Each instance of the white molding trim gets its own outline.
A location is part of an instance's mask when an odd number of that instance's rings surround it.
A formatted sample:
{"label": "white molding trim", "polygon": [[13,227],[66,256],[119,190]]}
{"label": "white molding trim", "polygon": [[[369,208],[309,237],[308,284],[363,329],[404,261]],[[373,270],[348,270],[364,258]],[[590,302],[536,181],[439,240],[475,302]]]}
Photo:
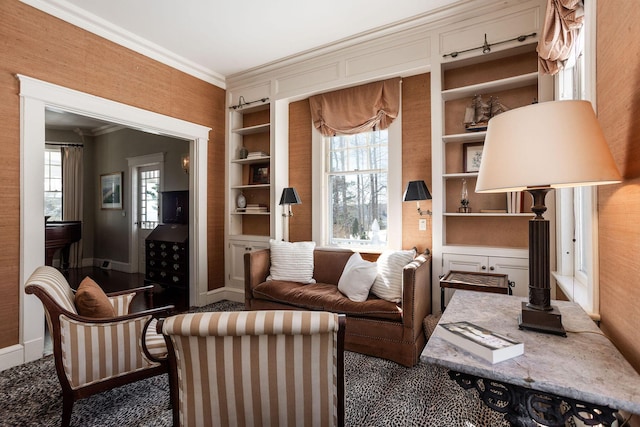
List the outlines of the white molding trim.
{"label": "white molding trim", "polygon": [[[183,139],[190,141],[190,154],[193,166],[189,179],[189,187],[193,195],[190,199],[190,260],[190,305],[203,305],[208,292],[207,261],[207,147],[210,128],[73,90],[21,75],[17,75],[20,85],[21,116],[20,121],[20,151],[21,155],[20,194],[21,209],[20,226],[20,276],[19,280],[20,316],[19,344],[22,363],[42,357],[44,330],[44,313],[41,303],[35,296],[24,294],[25,281],[37,267],[44,264],[44,223],[42,219],[44,171],[45,109],[48,106],[142,130]],[[6,363],[0,358],[0,370],[6,369],[15,359],[12,355]],[[0,355],[9,349],[0,349]]]}
{"label": "white molding trim", "polygon": [[19,0],[24,3],[78,27],[160,62],[204,81],[225,89],[225,77],[216,72],[178,55],[160,46],[117,26],[64,0]]}

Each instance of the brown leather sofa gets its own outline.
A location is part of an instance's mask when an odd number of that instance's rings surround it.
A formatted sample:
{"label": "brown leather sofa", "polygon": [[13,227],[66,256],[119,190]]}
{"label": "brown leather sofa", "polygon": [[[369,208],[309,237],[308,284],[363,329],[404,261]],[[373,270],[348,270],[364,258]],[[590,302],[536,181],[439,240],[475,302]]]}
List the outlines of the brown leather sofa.
{"label": "brown leather sofa", "polygon": [[282,309],[307,310],[320,310],[346,314],[347,318],[345,333],[345,349],[391,360],[406,366],[414,366],[419,360],[420,354],[426,343],[422,320],[431,312],[431,258],[429,254],[419,255],[403,269],[403,293],[401,303],[388,302],[370,294],[366,302],[353,302],[339,291],[337,285],[345,265],[353,252],[349,250],[316,248],[314,252],[314,284],[303,284],[295,282],[266,280],[270,270],[270,250],[266,249],[249,252],[244,255],[245,275],[245,306],[247,310]]}

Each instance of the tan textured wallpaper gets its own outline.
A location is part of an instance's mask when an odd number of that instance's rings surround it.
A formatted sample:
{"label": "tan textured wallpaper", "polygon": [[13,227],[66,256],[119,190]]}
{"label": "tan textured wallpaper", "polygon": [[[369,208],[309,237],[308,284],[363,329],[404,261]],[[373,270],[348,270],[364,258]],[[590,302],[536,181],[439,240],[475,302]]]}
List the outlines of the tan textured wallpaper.
{"label": "tan textured wallpaper", "polygon": [[[601,327],[636,369],[640,373],[640,330],[639,326],[640,296],[640,189],[640,26],[636,25],[640,17],[640,11],[635,0],[621,0],[616,2],[598,1],[597,41],[597,102],[598,116],[608,142],[624,180],[622,184],[598,187],[599,207],[600,294]],[[636,419],[636,425],[640,425],[640,419]]]}
{"label": "tan textured wallpaper", "polygon": [[224,223],[223,219],[224,188],[212,183],[224,181],[225,168],[224,157],[224,90],[126,49],[30,7],[16,0],[2,0],[0,19],[0,161],[0,232],[3,246],[0,256],[0,322],[0,348],[18,343],[19,325],[19,279],[20,187],[19,163],[20,143],[19,112],[19,83],[14,75],[21,74],[59,85],[199,124],[211,127],[208,163],[208,264],[209,286],[213,288],[224,284]]}

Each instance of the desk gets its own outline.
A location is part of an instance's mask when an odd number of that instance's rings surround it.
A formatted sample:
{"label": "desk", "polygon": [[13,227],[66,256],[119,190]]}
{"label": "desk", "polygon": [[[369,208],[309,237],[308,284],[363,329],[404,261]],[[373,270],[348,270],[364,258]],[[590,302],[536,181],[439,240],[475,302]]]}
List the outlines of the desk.
{"label": "desk", "polygon": [[[552,304],[560,310],[564,327],[567,331],[567,337],[522,330],[518,329],[518,316],[521,310],[521,302],[527,299],[513,296],[458,290],[452,298],[439,323],[462,321],[466,320],[507,336],[524,343],[524,354],[493,365],[454,346],[440,337],[440,328],[436,328],[421,355],[421,361],[446,367],[452,371],[451,377],[466,388],[477,387],[498,391],[509,409],[505,417],[515,426],[531,426],[530,412],[523,414],[522,409],[542,403],[557,407],[557,403],[546,400],[549,395],[557,401],[559,397],[573,408],[584,409],[580,406],[585,402],[590,409],[593,405],[603,407],[610,417],[615,410],[623,410],[640,415],[640,376],[602,333],[578,304],[555,300]],[[563,425],[559,420],[557,424],[545,418],[545,425]],[[575,333],[571,331],[589,331],[582,333]],[[498,383],[494,389],[492,382]]]}

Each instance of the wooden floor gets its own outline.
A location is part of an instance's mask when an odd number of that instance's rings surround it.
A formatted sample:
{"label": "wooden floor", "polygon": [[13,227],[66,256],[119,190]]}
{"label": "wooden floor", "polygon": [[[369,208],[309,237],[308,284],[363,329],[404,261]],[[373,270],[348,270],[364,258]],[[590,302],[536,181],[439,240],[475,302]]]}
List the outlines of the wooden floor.
{"label": "wooden floor", "polygon": [[[69,269],[65,274],[70,285],[73,289],[77,289],[81,281],[87,276],[93,279],[107,293],[144,286],[144,275],[139,273],[126,273],[113,270],[104,270],[98,267],[82,267],[84,268]],[[168,305],[175,305],[175,312],[182,312],[188,310],[188,297],[187,293],[174,288],[164,288],[158,285],[154,285],[153,303],[154,307],[160,307]],[[146,309],[147,305],[142,295],[138,295],[133,302],[133,311],[139,311]]]}

